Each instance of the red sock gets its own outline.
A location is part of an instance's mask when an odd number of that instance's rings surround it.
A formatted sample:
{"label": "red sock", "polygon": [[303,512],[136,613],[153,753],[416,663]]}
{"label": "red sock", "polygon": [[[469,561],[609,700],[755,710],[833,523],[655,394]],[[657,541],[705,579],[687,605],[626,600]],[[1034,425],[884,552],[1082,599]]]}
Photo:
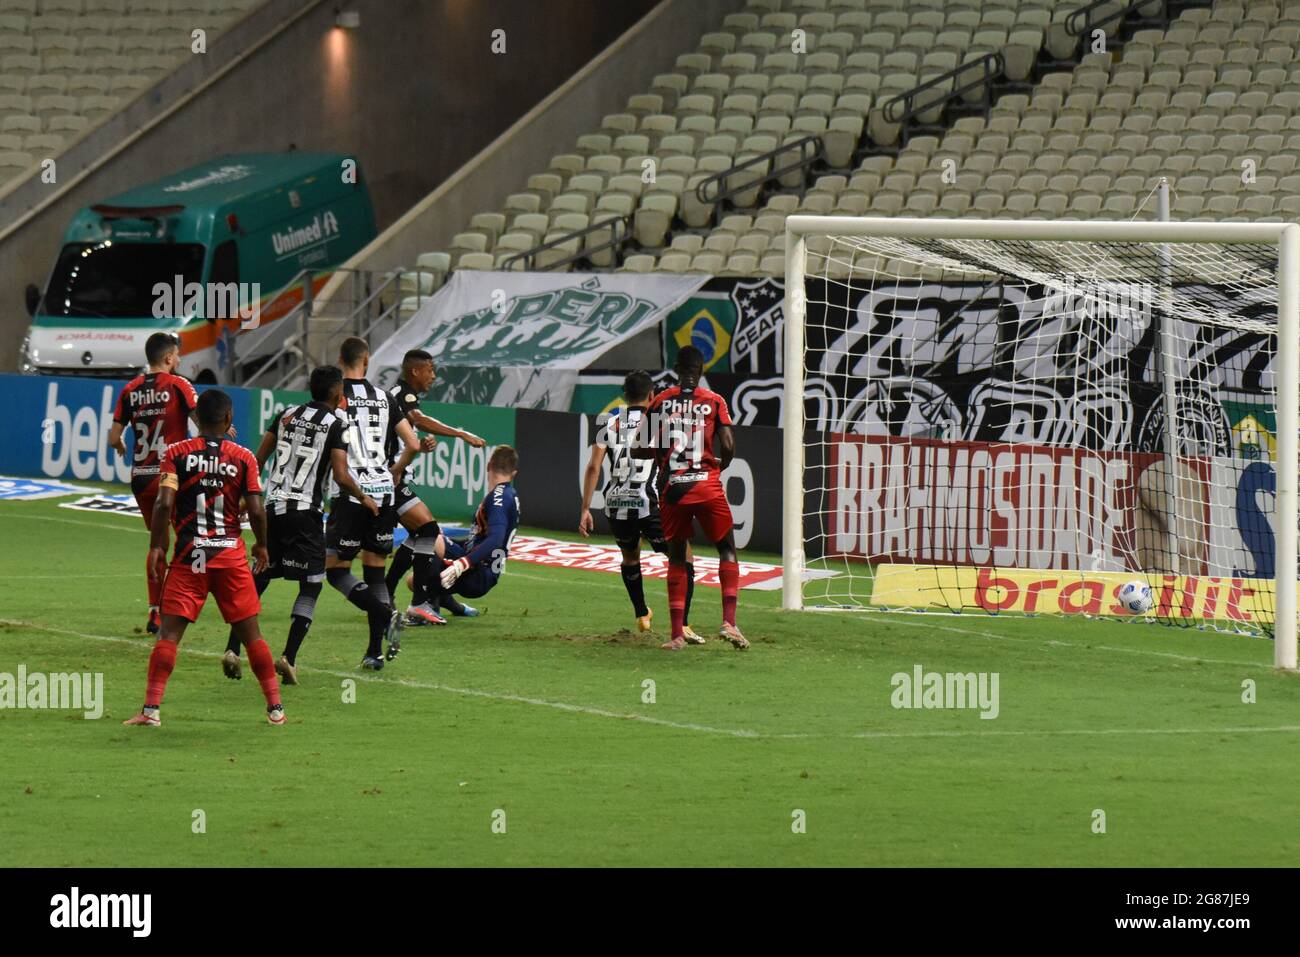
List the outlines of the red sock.
{"label": "red sock", "polygon": [[158,639],[155,644],[151,653],[148,666],[145,706],[152,708],[160,707],[162,702],[166,685],[175,665],[178,647],[175,641]]}
{"label": "red sock", "polygon": [[739,573],[738,562],[719,561],[719,576],[722,594],[723,622],[735,626]]}
{"label": "red sock", "polygon": [[271,652],[263,638],[245,645],[252,670],[258,679],[269,708],[281,704],[280,690]]}
{"label": "red sock", "polygon": [[669,563],[667,585],[671,625],[671,637],[675,639],[683,636],[683,625],[685,614],[685,602],[687,583],[687,574],[685,566]]}

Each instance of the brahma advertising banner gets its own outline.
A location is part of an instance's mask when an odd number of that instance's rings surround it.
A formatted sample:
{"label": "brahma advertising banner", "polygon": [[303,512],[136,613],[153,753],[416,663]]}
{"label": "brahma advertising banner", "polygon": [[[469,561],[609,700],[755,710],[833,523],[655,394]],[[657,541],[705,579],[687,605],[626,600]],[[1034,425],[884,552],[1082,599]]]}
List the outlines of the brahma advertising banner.
{"label": "brahma advertising banner", "polygon": [[1048,613],[1111,614],[1116,590],[1136,573],[1153,574],[1168,592],[1157,595],[1157,612],[1189,619],[1272,620],[1275,532],[1273,521],[1274,472],[1270,463],[1223,458],[1179,459],[1174,534],[1179,575],[1172,575],[1169,525],[1168,465],[1165,456],[1150,452],[1090,451],[1066,447],[834,434],[827,443],[824,536],[815,540],[826,557],[857,559],[877,565],[871,602],[882,605],[966,607]]}
{"label": "brahma advertising banner", "polygon": [[1162,454],[1112,451],[1095,452],[1062,447],[845,435],[832,435],[829,443],[826,553],[893,562],[952,564],[1005,568],[1110,571],[1152,571],[1170,563],[1166,516],[1171,507],[1177,511],[1180,568],[1195,575],[1270,578],[1274,573],[1275,545],[1271,501],[1276,486],[1271,464],[1216,458],[1180,459],[1176,496],[1172,506],[1167,491],[1168,466]]}

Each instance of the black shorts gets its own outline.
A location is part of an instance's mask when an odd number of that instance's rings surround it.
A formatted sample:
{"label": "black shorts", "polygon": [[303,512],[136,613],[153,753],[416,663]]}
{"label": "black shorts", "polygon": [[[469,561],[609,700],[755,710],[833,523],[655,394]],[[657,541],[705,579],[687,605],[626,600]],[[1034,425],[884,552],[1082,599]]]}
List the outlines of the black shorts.
{"label": "black shorts", "polygon": [[659,516],[658,509],[652,509],[646,517],[621,519],[610,517],[608,519],[613,536],[621,548],[639,544],[642,539],[647,540],[654,551],[667,554],[667,547]]}
{"label": "black shorts", "polygon": [[375,516],[358,502],[341,498],[336,499],[329,514],[326,530],[326,544],[328,552],[345,561],[352,561],[362,549],[380,555],[387,555],[392,551],[393,535],[397,520],[395,507],[391,504],[381,506],[379,515]]}
{"label": "black shorts", "polygon": [[270,576],[296,581],[320,581],[324,579],[326,550],[325,530],[321,513],[310,509],[286,511],[283,515],[268,511],[268,549],[270,560],[267,572]]}
{"label": "black shorts", "polygon": [[395,492],[395,514],[400,517],[408,510],[423,502],[410,486],[404,481],[397,486]]}

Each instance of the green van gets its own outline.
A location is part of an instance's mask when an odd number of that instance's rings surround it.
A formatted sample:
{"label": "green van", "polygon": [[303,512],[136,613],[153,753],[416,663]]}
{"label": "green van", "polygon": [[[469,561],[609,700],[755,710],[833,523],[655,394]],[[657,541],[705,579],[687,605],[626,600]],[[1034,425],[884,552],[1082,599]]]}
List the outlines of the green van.
{"label": "green van", "polygon": [[[31,295],[32,325],[20,355],[20,368],[27,373],[129,377],[142,367],[145,339],[157,330],[171,331],[181,339],[182,373],[199,383],[235,381],[235,364],[273,354],[292,330],[289,323],[273,325],[301,301],[306,273],[318,291],[332,272],[377,235],[371,202],[356,159],[347,155],[291,153],[224,156],[80,209],[66,230],[61,250],[42,293]],[[255,349],[242,348],[237,339],[255,330]]]}

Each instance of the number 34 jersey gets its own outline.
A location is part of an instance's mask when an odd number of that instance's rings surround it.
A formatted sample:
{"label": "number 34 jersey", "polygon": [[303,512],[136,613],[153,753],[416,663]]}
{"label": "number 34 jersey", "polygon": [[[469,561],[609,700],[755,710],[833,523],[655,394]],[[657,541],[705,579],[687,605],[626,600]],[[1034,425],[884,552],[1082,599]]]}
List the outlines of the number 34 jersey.
{"label": "number 34 jersey", "polygon": [[656,461],[662,505],[687,504],[710,500],[722,493],[720,464],[713,452],[714,437],[719,426],[730,426],[732,422],[724,397],[699,387],[688,393],[676,385],[654,396],[646,412],[651,444],[656,447]]}
{"label": "number 34 jersey", "polygon": [[161,456],[169,445],[188,438],[188,418],[197,405],[197,395],[191,383],[183,377],[167,373],[147,373],[136,377],[124,386],[118,398],[113,421],[133,428],[134,437],[132,476],[158,476]]}
{"label": "number 34 jersey", "polygon": [[247,562],[240,526],[241,499],[247,494],[262,494],[257,461],[249,450],[229,440],[199,436],[169,446],[161,458],[160,484],[177,490],[171,519],[177,538],[172,561],[190,561],[190,552],[201,549],[209,566],[220,567]]}

